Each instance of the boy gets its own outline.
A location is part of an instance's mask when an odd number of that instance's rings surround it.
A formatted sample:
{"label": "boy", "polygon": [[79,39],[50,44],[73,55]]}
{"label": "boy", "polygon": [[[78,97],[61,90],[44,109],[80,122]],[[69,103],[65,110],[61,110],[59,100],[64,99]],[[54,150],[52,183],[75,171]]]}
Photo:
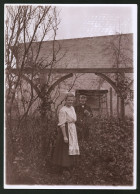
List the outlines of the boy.
{"label": "boy", "polygon": [[88,138],[89,134],[89,118],[93,117],[92,111],[90,107],[86,104],[87,99],[86,95],[80,95],[79,102],[80,103],[76,106],[75,107],[75,111],[77,115],[77,123],[76,121],[77,128],[78,138],[79,140],[84,139],[86,140]]}

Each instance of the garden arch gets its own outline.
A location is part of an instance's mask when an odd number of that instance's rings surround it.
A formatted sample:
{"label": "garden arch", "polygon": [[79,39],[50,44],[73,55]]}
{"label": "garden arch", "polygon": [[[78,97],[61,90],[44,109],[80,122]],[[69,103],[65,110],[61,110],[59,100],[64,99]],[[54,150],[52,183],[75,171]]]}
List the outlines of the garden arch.
{"label": "garden arch", "polygon": [[[114,81],[106,75],[103,73],[133,73],[133,68],[60,68],[58,69],[56,68],[51,70],[53,74],[54,73],[61,73],[66,74],[57,80],[48,90],[47,94],[49,95],[54,88],[60,83],[65,80],[73,76],[73,73],[96,73],[94,74],[101,77],[105,80],[111,85],[119,96],[121,100],[121,119],[124,119],[125,113],[124,102],[124,98],[123,94],[116,85]],[[31,81],[31,80],[24,75],[22,76],[28,83],[32,84],[32,86],[39,96],[41,98],[42,98],[41,94],[39,90]],[[49,73],[50,70],[48,69],[44,69],[46,70],[40,70],[40,73],[45,74]],[[24,72],[30,74],[32,70],[30,68],[26,68],[25,67]],[[10,71],[15,74],[17,74],[19,70],[17,72],[17,69],[11,69]],[[33,71],[39,71],[37,70],[33,69],[35,70]]]}

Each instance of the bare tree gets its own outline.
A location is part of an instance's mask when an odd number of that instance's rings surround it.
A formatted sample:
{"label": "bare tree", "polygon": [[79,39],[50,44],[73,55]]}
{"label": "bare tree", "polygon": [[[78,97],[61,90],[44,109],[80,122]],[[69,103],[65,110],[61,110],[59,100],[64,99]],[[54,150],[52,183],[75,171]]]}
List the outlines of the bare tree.
{"label": "bare tree", "polygon": [[[5,9],[6,13],[5,20],[5,58],[6,78],[5,83],[6,91],[5,95],[6,99],[6,116],[7,142],[11,146],[7,148],[12,150],[8,152],[10,160],[7,165],[11,167],[8,168],[8,172],[11,176],[12,172],[9,171],[13,169],[12,165],[17,151],[15,131],[16,135],[20,132],[20,137],[22,136],[20,128],[22,121],[26,119],[33,104],[38,98],[41,99],[41,103],[44,103],[48,97],[46,97],[46,91],[50,88],[51,84],[52,70],[56,64],[57,60],[61,59],[56,56],[61,49],[58,43],[56,43],[56,35],[59,23],[59,13],[54,6],[39,6],[27,5],[23,6],[17,5],[6,5]],[[48,56],[40,57],[40,54],[44,39],[45,40],[52,40]],[[44,85],[44,77],[41,81],[40,76],[41,78],[39,71],[49,67],[49,72],[47,76]],[[25,71],[28,67],[30,71]],[[39,79],[39,82],[36,80]]]}
{"label": "bare tree", "polygon": [[[112,61],[111,62],[113,67],[115,68],[128,67],[132,67],[133,65],[133,59],[132,43],[130,37],[130,35],[125,34],[121,34],[119,33],[111,38],[109,41],[104,43],[102,51],[103,56],[109,56]],[[122,95],[117,94],[117,116],[120,117],[119,110],[120,105],[121,107],[121,117],[123,117],[125,113],[125,102],[128,98],[130,90],[130,83],[132,82],[132,78],[131,76],[127,76],[122,72],[123,73],[108,74],[104,74],[107,76],[112,80],[119,91]],[[103,78],[99,78],[99,83],[101,86],[104,82]],[[119,103],[120,101],[121,103],[121,104]]]}
{"label": "bare tree", "polygon": [[[5,34],[6,34],[5,42],[6,48],[6,79],[7,87],[6,98],[8,101],[8,107],[9,107],[8,111],[10,116],[12,116],[11,111],[12,113],[12,108],[16,97],[16,93],[20,90],[21,95],[23,98],[23,92],[27,84],[29,84],[30,90],[30,94],[28,97],[28,101],[25,106],[25,103],[23,99],[24,114],[23,119],[28,113],[34,101],[39,97],[43,99],[44,97],[43,93],[45,88],[49,87],[50,82],[51,78],[51,69],[55,66],[56,62],[56,56],[60,49],[60,48],[56,49],[55,43],[56,33],[58,28],[59,22],[58,15],[59,15],[55,7],[49,6],[11,6],[7,5],[6,8]],[[38,71],[33,71],[37,68],[42,70],[47,67],[50,69],[45,86],[40,82],[40,88],[37,87],[35,80],[38,76]],[[45,59],[39,57],[43,41],[43,40],[47,38],[52,40],[52,44],[51,49],[49,55],[49,59],[46,57]],[[25,73],[24,69],[30,66],[30,73]],[[16,68],[16,72],[10,71],[14,68]],[[37,95],[33,94],[35,89]],[[11,118],[10,121],[11,124]]]}

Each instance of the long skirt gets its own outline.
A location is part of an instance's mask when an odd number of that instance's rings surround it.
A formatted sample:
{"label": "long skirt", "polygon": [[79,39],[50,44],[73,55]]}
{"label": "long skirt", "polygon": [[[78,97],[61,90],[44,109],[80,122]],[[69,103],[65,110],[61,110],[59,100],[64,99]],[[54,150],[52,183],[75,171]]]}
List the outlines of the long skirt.
{"label": "long skirt", "polygon": [[[58,133],[56,143],[54,150],[53,157],[53,162],[54,164],[59,166],[62,167],[69,167],[73,165],[74,160],[72,155],[69,155],[69,143],[65,143],[64,140],[61,128],[59,126],[58,129]],[[68,134],[68,125],[66,124],[65,128],[67,136],[68,137],[69,137]]]}

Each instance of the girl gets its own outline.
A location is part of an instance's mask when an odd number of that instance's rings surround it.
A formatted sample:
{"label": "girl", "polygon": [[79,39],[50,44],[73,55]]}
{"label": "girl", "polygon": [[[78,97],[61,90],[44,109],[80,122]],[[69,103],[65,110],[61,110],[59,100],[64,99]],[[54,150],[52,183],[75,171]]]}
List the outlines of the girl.
{"label": "girl", "polygon": [[76,155],[80,155],[78,141],[77,137],[77,133],[75,124],[76,120],[76,114],[73,106],[74,96],[72,93],[68,93],[65,98],[65,106],[62,107],[59,112],[58,134],[57,138],[56,145],[54,152],[53,159],[54,164],[59,168],[59,172],[62,172],[63,170],[64,169],[71,170],[74,164],[74,156]]}

